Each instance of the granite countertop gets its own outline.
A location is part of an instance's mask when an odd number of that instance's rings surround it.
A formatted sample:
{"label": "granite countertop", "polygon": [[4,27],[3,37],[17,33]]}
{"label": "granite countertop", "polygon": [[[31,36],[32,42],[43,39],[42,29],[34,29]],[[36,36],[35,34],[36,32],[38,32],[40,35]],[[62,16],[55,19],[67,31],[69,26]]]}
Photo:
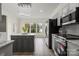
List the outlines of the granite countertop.
{"label": "granite countertop", "polygon": [[8,45],[9,44],[13,43],[15,41],[13,40],[6,40],[8,41],[3,41],[5,42],[0,43],[0,48],[1,48]]}

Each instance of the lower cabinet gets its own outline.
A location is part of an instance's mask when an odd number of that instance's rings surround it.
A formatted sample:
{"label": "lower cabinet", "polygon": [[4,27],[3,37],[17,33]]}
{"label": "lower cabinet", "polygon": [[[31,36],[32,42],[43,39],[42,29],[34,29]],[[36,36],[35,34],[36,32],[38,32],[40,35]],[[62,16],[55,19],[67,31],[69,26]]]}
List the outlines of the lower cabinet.
{"label": "lower cabinet", "polygon": [[16,41],[13,43],[13,52],[33,52],[34,50],[34,36],[11,36],[11,39]]}
{"label": "lower cabinet", "polygon": [[[2,47],[0,47],[0,56],[12,56],[13,54],[12,50],[13,44],[11,43],[9,44],[8,44]],[[4,45],[4,44],[3,43],[3,45]]]}
{"label": "lower cabinet", "polygon": [[[72,42],[68,42],[67,51],[67,55],[70,56],[79,56],[79,46],[75,44]],[[76,40],[75,39],[75,41],[76,41]]]}

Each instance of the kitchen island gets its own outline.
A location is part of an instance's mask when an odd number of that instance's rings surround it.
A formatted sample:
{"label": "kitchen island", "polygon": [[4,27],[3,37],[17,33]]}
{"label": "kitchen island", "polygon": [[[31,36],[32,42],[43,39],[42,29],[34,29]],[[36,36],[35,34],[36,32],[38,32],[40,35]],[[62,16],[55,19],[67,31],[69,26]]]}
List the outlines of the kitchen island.
{"label": "kitchen island", "polygon": [[15,40],[15,42],[13,44],[13,52],[33,52],[34,50],[34,44],[35,34],[14,34],[12,35],[11,36],[11,40]]}

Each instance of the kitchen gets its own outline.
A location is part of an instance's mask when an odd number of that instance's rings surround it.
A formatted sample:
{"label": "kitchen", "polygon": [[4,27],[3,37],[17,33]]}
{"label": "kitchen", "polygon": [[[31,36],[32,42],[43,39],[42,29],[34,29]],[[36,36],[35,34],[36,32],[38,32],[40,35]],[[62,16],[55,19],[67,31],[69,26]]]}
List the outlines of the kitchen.
{"label": "kitchen", "polygon": [[[25,55],[23,54],[24,52],[26,56],[30,54],[30,55],[35,56],[79,56],[79,39],[78,41],[79,37],[79,25],[78,21],[79,17],[78,14],[79,16],[79,3],[54,3],[56,4],[52,3],[2,3],[0,6],[0,15],[1,13],[0,18],[1,18],[0,27],[0,55],[3,56],[13,56],[13,55],[15,56],[20,54],[21,56],[22,54]],[[47,49],[44,52],[44,50],[46,47]],[[43,41],[43,42],[40,40],[41,38]],[[35,41],[38,39],[39,41]],[[43,46],[42,48],[39,46]],[[43,10],[40,9],[41,7]],[[35,52],[36,50],[37,49],[37,52]],[[28,10],[30,11],[25,11]],[[37,43],[36,45],[35,42]],[[37,45],[37,47],[35,46]],[[41,49],[41,53],[40,51]],[[26,7],[28,8],[25,8]],[[39,13],[38,11],[39,10]],[[44,44],[46,45],[43,45]]]}

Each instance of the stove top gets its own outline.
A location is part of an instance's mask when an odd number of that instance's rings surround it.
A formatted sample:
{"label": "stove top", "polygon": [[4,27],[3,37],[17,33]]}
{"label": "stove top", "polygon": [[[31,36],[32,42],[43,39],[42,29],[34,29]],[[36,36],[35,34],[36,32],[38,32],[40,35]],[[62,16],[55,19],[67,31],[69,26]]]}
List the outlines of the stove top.
{"label": "stove top", "polygon": [[73,40],[77,39],[78,41],[79,37],[78,35],[68,34],[65,34],[61,35],[61,36],[67,39],[72,39]]}

